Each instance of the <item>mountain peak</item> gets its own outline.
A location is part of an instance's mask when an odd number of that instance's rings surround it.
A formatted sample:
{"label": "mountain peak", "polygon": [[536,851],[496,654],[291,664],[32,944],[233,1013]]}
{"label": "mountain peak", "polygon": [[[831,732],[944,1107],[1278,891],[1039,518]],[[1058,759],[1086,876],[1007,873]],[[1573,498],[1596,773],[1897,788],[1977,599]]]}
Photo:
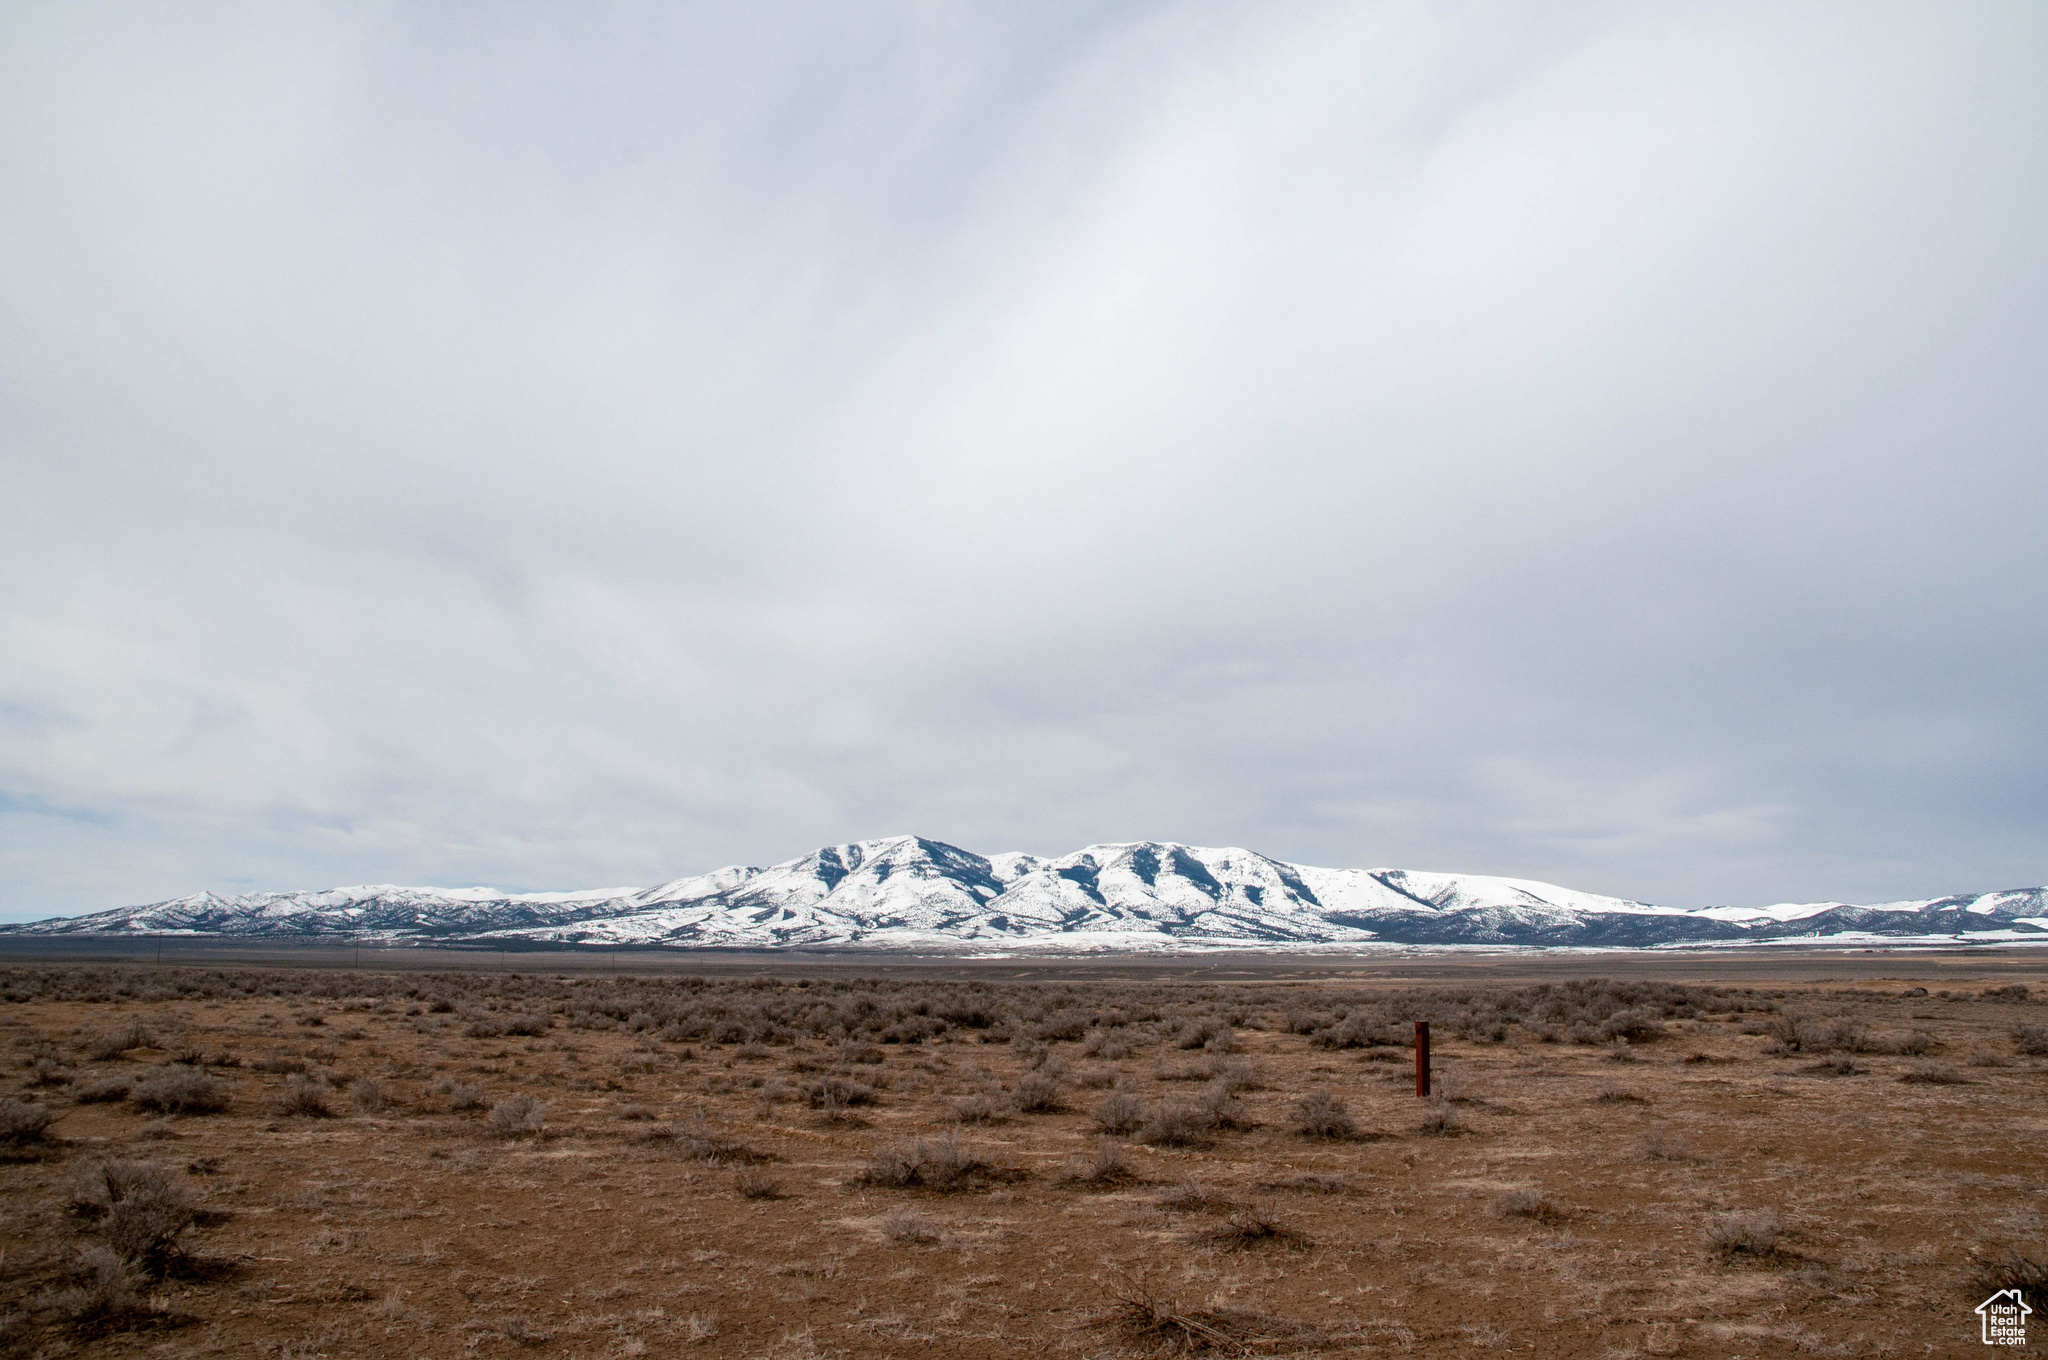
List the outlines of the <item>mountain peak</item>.
{"label": "mountain peak", "polygon": [[825,846],[771,867],[731,866],[647,888],[508,894],[487,888],[441,889],[385,885],[229,896],[205,892],[142,906],[0,928],[0,933],[35,935],[173,935],[362,939],[394,942],[507,942],[702,947],[1108,950],[1361,950],[1397,946],[1485,945],[1602,948],[1748,944],[1787,939],[1847,942],[2048,941],[2048,889],[2036,888],[1864,906],[1835,903],[1685,910],[1589,894],[1533,880],[1394,869],[1329,869],[1283,862],[1246,849],[1154,841],[1098,843],[1055,859],[1016,851],[986,857],[927,837],[901,835]]}

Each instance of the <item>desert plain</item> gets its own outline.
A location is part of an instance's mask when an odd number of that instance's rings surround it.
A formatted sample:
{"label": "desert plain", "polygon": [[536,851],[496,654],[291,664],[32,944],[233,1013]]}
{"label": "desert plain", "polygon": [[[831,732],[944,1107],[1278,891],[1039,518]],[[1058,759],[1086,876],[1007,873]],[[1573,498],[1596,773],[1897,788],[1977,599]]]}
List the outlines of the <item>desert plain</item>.
{"label": "desert plain", "polygon": [[[30,1357],[1005,1357],[1161,1355],[1911,1356],[1983,1354],[1975,1306],[1995,1288],[2039,1294],[2048,1260],[2048,993],[2031,958],[1936,960],[1900,952],[1812,969],[1714,960],[1602,978],[1596,958],[1525,974],[1447,965],[1401,977],[1289,968],[1052,970],[958,963],[918,969],[744,965],[624,972],[513,961],[482,969],[28,961],[0,972],[0,1353]],[[1413,1026],[1431,1023],[1432,1096],[1415,1093]]]}

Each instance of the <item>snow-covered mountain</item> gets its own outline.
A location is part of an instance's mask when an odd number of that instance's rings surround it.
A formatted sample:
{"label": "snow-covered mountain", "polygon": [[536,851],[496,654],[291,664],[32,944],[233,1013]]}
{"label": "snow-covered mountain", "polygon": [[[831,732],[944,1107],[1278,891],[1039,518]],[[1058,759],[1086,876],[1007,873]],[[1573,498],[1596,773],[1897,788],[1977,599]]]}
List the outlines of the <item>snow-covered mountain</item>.
{"label": "snow-covered mountain", "polygon": [[647,888],[535,894],[382,886],[228,896],[205,893],[147,905],[0,928],[14,935],[178,935],[355,939],[385,941],[720,947],[766,946],[1008,950],[1334,949],[1424,945],[1549,946],[1615,948],[1779,942],[2048,941],[2048,887],[1860,907],[1837,903],[1683,910],[1588,894],[1529,880],[1392,870],[1325,869],[1284,863],[1249,851],[1154,842],[1096,845],[1054,860],[1015,852],[986,858],[942,843],[908,836],[830,846],[770,868],[732,867]]}

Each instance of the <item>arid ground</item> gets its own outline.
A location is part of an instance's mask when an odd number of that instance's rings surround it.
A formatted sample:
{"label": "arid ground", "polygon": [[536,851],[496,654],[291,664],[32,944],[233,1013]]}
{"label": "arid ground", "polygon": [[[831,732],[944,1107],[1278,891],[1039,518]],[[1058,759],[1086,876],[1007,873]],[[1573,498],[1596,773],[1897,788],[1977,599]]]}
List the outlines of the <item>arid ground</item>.
{"label": "arid ground", "polygon": [[[1901,954],[1813,980],[1654,977],[1196,978],[1163,972],[1024,981],[993,968],[862,978],[856,969],[636,976],[542,971],[440,972],[54,963],[0,969],[0,1351],[26,1356],[1018,1356],[1218,1355],[1903,1356],[1983,1354],[1973,1307],[1995,1287],[2040,1288],[2048,1230],[2048,993],[2032,966],[1923,967]],[[1411,1039],[1415,1018],[1432,1022],[1436,1097],[1415,1095]]]}

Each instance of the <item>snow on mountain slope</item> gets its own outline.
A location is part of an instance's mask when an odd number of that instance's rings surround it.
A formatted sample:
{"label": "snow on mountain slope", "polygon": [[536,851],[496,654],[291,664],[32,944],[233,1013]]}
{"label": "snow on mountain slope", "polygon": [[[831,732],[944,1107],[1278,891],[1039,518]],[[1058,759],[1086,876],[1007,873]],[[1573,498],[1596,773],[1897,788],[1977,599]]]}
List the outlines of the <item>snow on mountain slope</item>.
{"label": "snow on mountain slope", "polygon": [[755,946],[1074,949],[1275,948],[1464,944],[1606,947],[1750,943],[1774,939],[1965,938],[2048,940],[2048,888],[1865,906],[1831,903],[1689,911],[1600,896],[1529,880],[1383,869],[1323,869],[1280,862],[1247,850],[1151,842],[1094,845],[1057,859],[1012,852],[987,858],[938,842],[907,836],[829,846],[770,868],[734,866],[648,888],[529,894],[380,886],[225,897],[209,893],[79,917],[0,927],[0,934],[339,937],[388,940],[750,947]]}

